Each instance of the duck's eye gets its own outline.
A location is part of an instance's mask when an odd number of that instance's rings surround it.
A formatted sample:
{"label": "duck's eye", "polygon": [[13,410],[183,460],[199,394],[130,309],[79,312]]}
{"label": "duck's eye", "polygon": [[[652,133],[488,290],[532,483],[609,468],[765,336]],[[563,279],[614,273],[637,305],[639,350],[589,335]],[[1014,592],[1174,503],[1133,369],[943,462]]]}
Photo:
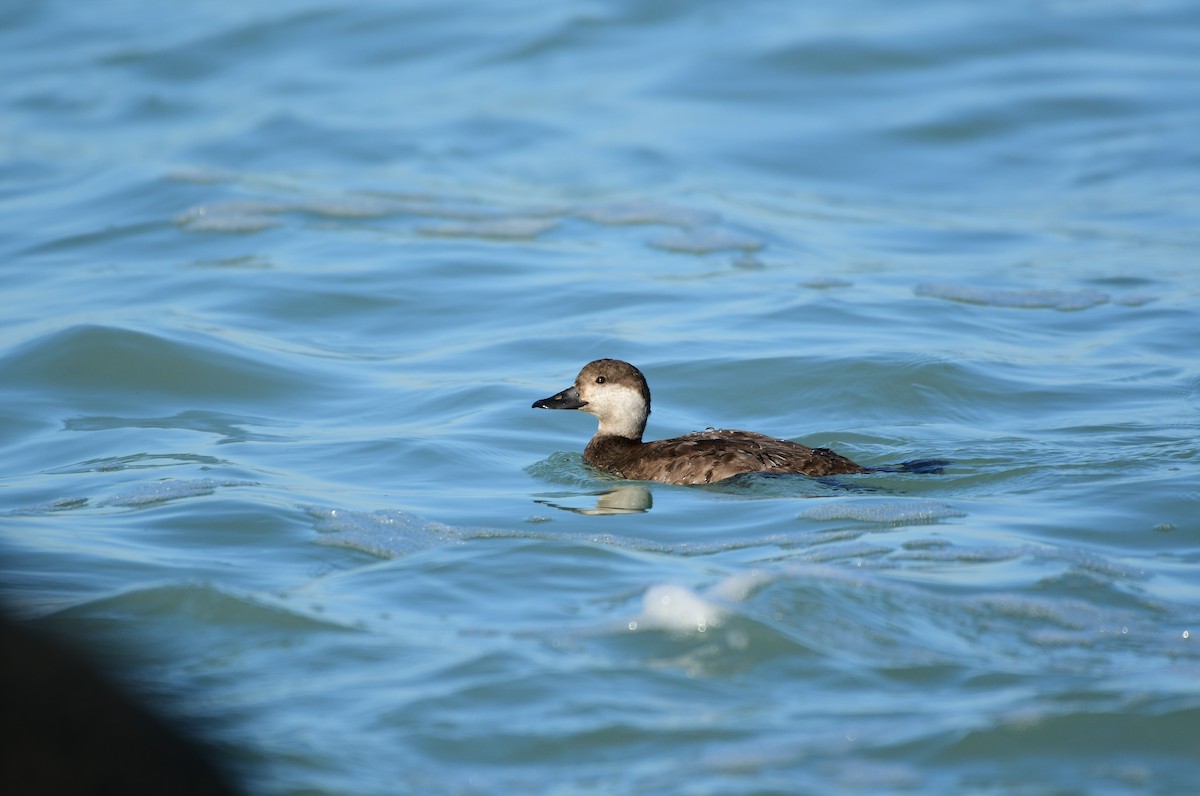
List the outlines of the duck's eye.
{"label": "duck's eye", "polygon": [[595,383],[600,384],[602,384],[606,382],[606,377],[604,376],[599,376],[595,378]]}

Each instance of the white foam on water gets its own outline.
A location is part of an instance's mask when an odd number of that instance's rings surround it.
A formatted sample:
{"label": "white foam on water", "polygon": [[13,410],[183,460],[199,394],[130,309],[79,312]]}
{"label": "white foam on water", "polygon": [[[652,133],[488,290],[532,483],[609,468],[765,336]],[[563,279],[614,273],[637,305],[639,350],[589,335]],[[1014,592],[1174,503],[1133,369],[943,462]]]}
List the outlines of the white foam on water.
{"label": "white foam on water", "polygon": [[245,486],[256,486],[256,482],[240,480],[223,480],[208,478],[187,480],[165,480],[143,484],[115,495],[101,502],[100,506],[138,507],[166,502],[180,499],[214,494],[219,488]]}
{"label": "white foam on water", "polygon": [[350,548],[381,558],[390,559],[461,540],[463,532],[438,523],[430,522],[410,513],[399,510],[363,512],[324,507],[309,506],[304,509],[317,520],[316,529],[320,535],[316,542],[327,545]]}
{"label": "white foam on water", "polygon": [[775,579],[778,575],[759,569],[751,569],[746,571],[733,574],[721,580],[708,591],[711,595],[725,601],[740,602],[748,598],[752,592]]}
{"label": "white foam on water", "polygon": [[759,569],[752,569],[729,575],[702,592],[675,584],[660,584],[649,587],[642,597],[642,610],[628,624],[629,630],[648,629],[666,630],[677,633],[704,633],[723,624],[732,612],[732,604],[744,601],[757,589],[776,579],[778,574]]}
{"label": "white foam on water", "polygon": [[936,522],[943,519],[966,516],[964,512],[946,504],[930,500],[904,500],[874,499],[870,500],[851,500],[823,502],[803,512],[800,516],[806,519],[821,520],[852,520],[894,525],[906,525]]}
{"label": "white foam on water", "polygon": [[658,629],[679,632],[704,632],[720,625],[726,614],[725,610],[688,588],[670,583],[650,587],[643,596],[642,610],[629,624],[630,630],[645,629]]}

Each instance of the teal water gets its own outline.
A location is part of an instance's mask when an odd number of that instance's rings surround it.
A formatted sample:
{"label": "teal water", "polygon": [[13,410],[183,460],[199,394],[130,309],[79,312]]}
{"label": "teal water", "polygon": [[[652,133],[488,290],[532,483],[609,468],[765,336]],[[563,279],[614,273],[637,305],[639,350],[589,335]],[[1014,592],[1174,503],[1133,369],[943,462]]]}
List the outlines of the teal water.
{"label": "teal water", "polygon": [[[254,794],[1186,793],[1200,748],[1200,494],[1196,442],[1200,419],[1200,9],[1188,2],[731,4],[701,3],[234,4],[14,2],[0,11],[0,579],[7,609],[72,638],[150,702],[197,726]],[[831,447],[869,466],[932,457],[950,461],[942,475],[880,473],[823,481],[750,477],[706,488],[620,483],[588,469],[580,458],[593,418],[529,410],[601,355],[632,360],[648,375],[655,400],[649,436],[736,426]]]}

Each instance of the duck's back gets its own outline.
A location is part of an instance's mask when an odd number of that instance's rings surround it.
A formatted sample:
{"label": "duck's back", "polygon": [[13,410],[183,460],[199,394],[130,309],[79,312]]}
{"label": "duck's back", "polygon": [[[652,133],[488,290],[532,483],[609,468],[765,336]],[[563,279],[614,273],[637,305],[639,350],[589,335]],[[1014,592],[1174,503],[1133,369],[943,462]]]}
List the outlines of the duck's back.
{"label": "duck's back", "polygon": [[670,439],[644,443],[616,438],[597,438],[589,445],[584,457],[589,463],[631,480],[647,480],[678,484],[697,484],[717,482],[739,474],[752,472],[793,473],[815,476],[867,472],[864,468],[826,448],[813,448],[797,443],[751,432],[732,430],[708,430]]}

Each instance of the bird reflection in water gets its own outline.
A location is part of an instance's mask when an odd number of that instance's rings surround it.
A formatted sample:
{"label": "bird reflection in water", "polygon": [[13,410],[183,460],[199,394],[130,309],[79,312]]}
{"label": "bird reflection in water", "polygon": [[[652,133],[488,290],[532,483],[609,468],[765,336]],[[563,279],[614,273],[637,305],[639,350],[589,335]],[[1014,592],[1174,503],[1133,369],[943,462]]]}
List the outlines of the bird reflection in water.
{"label": "bird reflection in water", "polygon": [[[548,496],[555,499],[537,499],[537,503],[561,510],[588,515],[634,514],[647,512],[652,506],[653,502],[651,491],[646,486],[635,484],[623,484],[604,491],[588,493],[584,496],[577,493],[565,493]],[[563,498],[594,498],[594,505],[585,507],[573,506],[566,503]]]}

